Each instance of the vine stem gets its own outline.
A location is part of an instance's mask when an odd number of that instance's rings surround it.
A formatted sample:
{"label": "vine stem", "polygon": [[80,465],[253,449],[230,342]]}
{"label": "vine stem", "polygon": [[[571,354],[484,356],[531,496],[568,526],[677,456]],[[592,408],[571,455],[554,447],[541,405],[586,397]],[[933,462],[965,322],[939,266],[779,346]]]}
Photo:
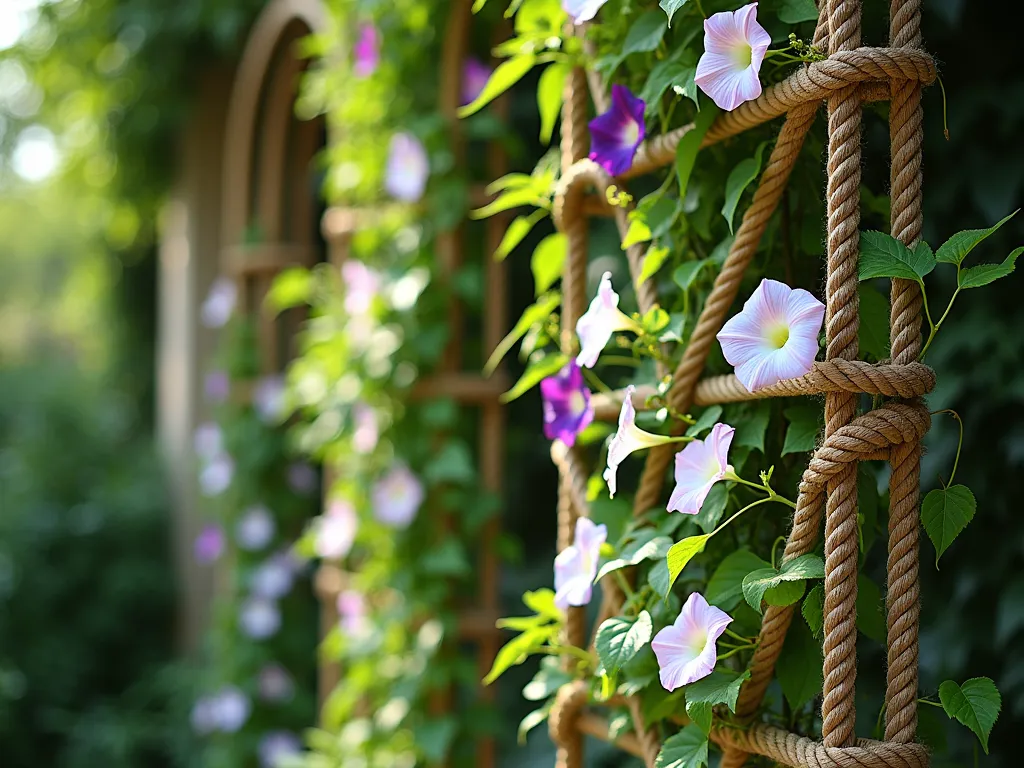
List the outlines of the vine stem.
{"label": "vine stem", "polygon": [[754,483],[741,478],[733,472],[727,472],[723,479],[739,483],[765,492],[769,494],[768,498],[761,501],[777,501],[786,505],[795,510],[797,505],[788,499],[776,493],[769,485]]}
{"label": "vine stem", "polygon": [[951,475],[948,483],[942,480],[941,475],[938,477],[944,489],[949,487],[953,482],[958,467],[959,459],[961,454],[964,428],[962,419],[957,412],[951,409],[943,409],[930,414],[937,415],[945,413],[951,415],[957,422],[959,429],[959,434],[958,445],[953,466],[951,471]]}

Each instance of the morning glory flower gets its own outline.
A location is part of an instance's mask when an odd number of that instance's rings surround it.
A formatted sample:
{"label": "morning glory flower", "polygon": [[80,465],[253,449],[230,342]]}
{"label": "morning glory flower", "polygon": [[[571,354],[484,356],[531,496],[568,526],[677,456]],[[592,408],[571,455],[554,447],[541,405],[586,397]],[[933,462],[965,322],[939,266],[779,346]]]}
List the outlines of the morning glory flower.
{"label": "morning glory flower", "polygon": [[226,372],[218,370],[214,370],[206,374],[204,378],[204,394],[207,400],[212,403],[221,403],[227,400],[230,394],[230,381]]}
{"label": "morning glory flower", "polygon": [[425,492],[422,484],[405,464],[397,464],[376,483],[371,493],[374,516],[383,524],[397,528],[405,528],[413,521],[425,497]]}
{"label": "morning glory flower", "polygon": [[666,690],[671,691],[706,677],[713,671],[717,658],[717,641],[733,618],[716,607],[710,606],[701,594],[694,592],[688,598],[675,622],[661,630],[652,641],[652,648],[658,661],[661,683]]}
{"label": "morning glory flower", "polygon": [[611,272],[605,272],[602,276],[597,293],[585,314],[581,316],[576,325],[576,331],[582,348],[576,359],[577,366],[591,368],[595,365],[601,352],[607,344],[616,330],[642,331],[638,324],[618,309],[619,297],[611,286]]}
{"label": "morning glory flower", "polygon": [[201,319],[204,326],[211,329],[223,327],[229,320],[237,302],[237,287],[234,281],[228,278],[220,277],[215,280],[201,308]]}
{"label": "morning glory flower", "polygon": [[251,703],[246,694],[236,687],[231,685],[222,687],[213,698],[213,711],[217,729],[226,733],[235,733],[243,726],[248,719],[251,711]]}
{"label": "morning glory flower", "polygon": [[771,40],[770,36],[757,21],[757,3],[751,3],[733,12],[727,11],[714,14],[704,21],[705,35],[704,39],[705,51],[698,63],[694,80],[697,86],[709,96],[720,109],[731,111],[741,104],[762,95],[762,88],[759,79],[759,71]]}
{"label": "morning glory flower", "polygon": [[194,702],[190,715],[190,722],[193,729],[198,735],[208,735],[219,728],[216,697],[210,696],[202,696]]}
{"label": "morning glory flower", "polygon": [[305,462],[293,462],[288,466],[286,479],[290,489],[295,493],[305,496],[311,495],[317,489],[318,476],[316,470],[309,464]]}
{"label": "morning glory flower", "polygon": [[359,34],[353,48],[355,62],[354,71],[357,77],[366,77],[370,75],[377,69],[380,59],[380,36],[375,26],[368,21],[359,25]]}
{"label": "morning glory flower", "polygon": [[249,551],[258,551],[267,546],[273,538],[276,530],[276,523],[270,511],[264,505],[256,505],[248,508],[243,512],[235,527],[235,538],[240,548]]}
{"label": "morning glory flower", "polygon": [[575,24],[581,24],[594,18],[597,12],[608,0],[562,0],[562,7],[569,15],[573,20]]}
{"label": "morning glory flower", "polygon": [[286,413],[286,387],[284,377],[280,375],[268,375],[260,378],[254,387],[252,399],[254,409],[261,421],[267,424],[276,424],[280,422]]}
{"label": "morning glory flower", "polygon": [[345,557],[350,551],[358,529],[358,520],[356,511],[352,504],[346,500],[338,498],[331,501],[325,514],[320,517],[316,524],[316,530],[315,549],[318,556],[325,559],[340,559]]}
{"label": "morning glory flower", "polygon": [[732,467],[728,464],[728,452],[735,432],[734,428],[722,423],[716,423],[705,440],[694,440],[685,446],[675,457],[675,469],[674,473],[676,484],[667,506],[667,511],[694,515],[698,514],[713,485],[724,478],[727,473],[732,471]]}
{"label": "morning glory flower", "polygon": [[194,559],[201,564],[209,564],[218,560],[225,550],[225,538],[224,533],[220,526],[214,524],[210,524],[203,527],[194,542]]}
{"label": "morning glory flower", "polygon": [[254,571],[251,581],[251,589],[255,596],[272,600],[280,599],[289,593],[293,585],[295,575],[294,564],[287,553],[280,553],[267,560]]}
{"label": "morning glory flower", "polygon": [[230,486],[233,478],[235,465],[233,460],[227,453],[221,452],[215,456],[200,471],[199,480],[200,490],[205,497],[215,497],[226,491]]}
{"label": "morning glory flower", "polygon": [[294,697],[294,680],[288,672],[282,665],[275,663],[269,663],[261,667],[258,676],[258,683],[259,695],[262,700],[275,703],[289,701]]}
{"label": "morning glory flower", "polygon": [[429,163],[426,151],[421,142],[411,134],[402,132],[394,135],[390,143],[385,175],[385,187],[388,193],[398,200],[411,203],[419,201],[424,193],[429,175]]}
{"label": "morning glory flower", "polygon": [[551,440],[560,439],[567,447],[573,447],[577,436],[593,421],[594,411],[590,402],[591,392],[584,384],[581,368],[571,360],[557,375],[543,379],[540,385],[543,404],[544,432],[547,438]]}
{"label": "morning glory flower", "polygon": [[597,573],[600,550],[607,537],[607,529],[605,525],[595,525],[589,518],[579,517],[576,523],[573,543],[558,554],[554,561],[555,605],[563,610],[571,606],[585,606],[591,601],[593,583]]}
{"label": "morning glory flower", "polygon": [[360,634],[367,628],[366,617],[366,605],[364,596],[358,591],[351,589],[346,589],[339,593],[337,600],[337,608],[339,615],[339,624],[343,632],[351,636]]}
{"label": "morning glory flower", "polygon": [[302,750],[301,741],[297,735],[289,731],[271,731],[261,737],[257,750],[261,768],[280,768],[286,759],[301,754]]}
{"label": "morning glory flower", "polygon": [[741,312],[726,322],[717,336],[727,361],[734,366],[737,379],[752,393],[783,380],[803,376],[811,370],[818,350],[818,338],[825,312],[825,306],[805,290],[792,288],[776,280],[764,279],[745,304]]}
{"label": "morning glory flower", "polygon": [[205,422],[197,426],[193,436],[193,445],[196,455],[200,458],[207,461],[211,460],[223,452],[223,432],[215,422]]}
{"label": "morning glory flower", "polygon": [[630,384],[625,390],[618,423],[618,428],[609,445],[607,459],[607,467],[603,475],[612,498],[616,492],[616,478],[617,468],[626,457],[636,451],[678,441],[678,438],[648,433],[635,425],[636,410],[631,400],[636,388]]}
{"label": "morning glory flower", "polygon": [[483,90],[493,71],[478,59],[469,56],[464,63],[462,83],[461,107],[474,102]]}
{"label": "morning glory flower", "polygon": [[353,448],[357,453],[364,454],[372,452],[379,442],[379,428],[375,411],[371,406],[363,402],[358,402],[353,405],[352,414],[354,428],[352,442]]}
{"label": "morning glory flower", "polygon": [[631,93],[625,86],[614,84],[612,88],[611,104],[608,111],[590,121],[591,147],[589,158],[597,163],[613,176],[623,173],[631,167],[635,153],[645,137],[645,125],[644,120],[645,102]]}
{"label": "morning glory flower", "polygon": [[239,624],[244,634],[253,640],[261,640],[273,636],[281,626],[281,614],[277,605],[273,600],[258,596],[248,598],[239,608]]}
{"label": "morning glory flower", "polygon": [[361,316],[367,314],[372,307],[374,299],[379,294],[382,280],[380,273],[368,266],[363,262],[356,259],[348,259],[341,265],[341,274],[345,287],[344,309],[350,316]]}

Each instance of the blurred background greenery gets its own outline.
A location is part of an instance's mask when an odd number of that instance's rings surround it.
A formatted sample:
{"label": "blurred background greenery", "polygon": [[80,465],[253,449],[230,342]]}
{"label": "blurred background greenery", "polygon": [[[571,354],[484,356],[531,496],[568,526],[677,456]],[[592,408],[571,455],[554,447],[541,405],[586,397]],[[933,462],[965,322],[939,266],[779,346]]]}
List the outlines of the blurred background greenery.
{"label": "blurred background greenery", "polygon": [[[264,0],[0,0],[0,755],[7,766],[190,765],[189,674],[173,648],[175,600],[166,494],[153,447],[156,242],[160,229],[160,207],[174,173],[176,143],[203,72],[237,56],[247,28]],[[940,572],[923,556],[922,693],[932,693],[940,680],[984,673],[998,682],[1005,704],[985,765],[1015,767],[1016,721],[1024,715],[1024,523],[1017,495],[1024,463],[1024,309],[1019,276],[988,288],[984,300],[962,299],[929,359],[941,376],[930,406],[956,409],[966,424],[959,477],[979,494],[978,518],[944,557]],[[1024,88],[1011,0],[969,5],[965,0],[925,2],[925,41],[939,62],[948,98],[949,139],[943,138],[943,97],[936,87],[926,94],[926,239],[936,244],[956,230],[991,224],[1020,205],[1024,184]],[[537,585],[553,555],[554,515],[546,528],[509,515],[506,526],[524,540],[527,562],[507,572],[506,595]],[[506,508],[529,509],[539,488],[555,489],[539,429],[536,438],[515,437],[516,468]],[[926,490],[951,466],[958,435],[954,421],[939,416],[928,440],[923,478]],[[883,120],[867,120],[865,181],[876,193],[886,190],[888,139]],[[866,42],[884,41],[887,3],[865,0]],[[1004,253],[1024,240],[1024,218],[1019,217],[993,237],[992,253]],[[514,271],[513,307],[524,305],[530,292],[528,270]],[[539,402],[528,398],[515,405],[515,421],[539,420]],[[949,766],[970,764],[970,741],[952,741]],[[529,171],[537,155],[534,147],[521,147],[514,164]],[[516,690],[508,691],[508,729],[521,711]],[[533,112],[529,84],[519,90],[523,114]]]}

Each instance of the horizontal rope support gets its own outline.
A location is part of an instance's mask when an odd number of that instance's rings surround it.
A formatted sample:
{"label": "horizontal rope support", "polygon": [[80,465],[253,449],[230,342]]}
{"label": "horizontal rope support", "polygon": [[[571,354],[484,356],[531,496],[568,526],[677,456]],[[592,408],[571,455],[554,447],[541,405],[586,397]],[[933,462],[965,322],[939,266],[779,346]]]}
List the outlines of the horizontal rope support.
{"label": "horizontal rope support", "polygon": [[928,768],[928,751],[923,745],[911,743],[904,744],[860,739],[853,747],[831,748],[809,738],[767,725],[756,725],[746,730],[734,728],[717,728],[712,735],[713,740],[724,747],[732,747],[763,756],[793,768]]}
{"label": "horizontal rope support", "polygon": [[[709,146],[773,119],[804,103],[822,101],[835,91],[853,84],[862,84],[860,96],[865,101],[887,100],[891,92],[891,83],[895,81],[917,81],[927,85],[935,80],[937,72],[933,61],[927,53],[913,49],[864,47],[853,50],[837,52],[825,60],[812,63],[796,71],[786,79],[765,89],[759,97],[719,116],[711,126],[703,140],[702,146]],[[693,126],[687,125],[641,144],[630,169],[619,177],[623,180],[640,176],[674,162],[679,141]]]}
{"label": "horizontal rope support", "polygon": [[[822,394],[842,391],[911,399],[931,392],[935,384],[935,372],[926,365],[917,362],[904,365],[880,364],[836,359],[831,361],[816,362],[810,372],[804,376],[782,381],[751,394],[733,374],[707,378],[698,383],[693,404],[702,406],[767,398]],[[603,421],[616,421],[621,408],[624,390],[595,394],[592,398],[596,418]],[[653,385],[635,389],[632,400],[636,410],[646,410],[646,400],[657,393]]]}

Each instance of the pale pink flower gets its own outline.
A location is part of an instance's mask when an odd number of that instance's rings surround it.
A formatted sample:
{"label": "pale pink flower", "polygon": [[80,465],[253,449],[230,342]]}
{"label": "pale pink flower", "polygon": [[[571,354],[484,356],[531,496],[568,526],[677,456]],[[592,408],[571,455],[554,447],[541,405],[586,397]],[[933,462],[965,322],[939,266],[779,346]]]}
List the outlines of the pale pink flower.
{"label": "pale pink flower", "polygon": [[215,280],[201,308],[201,319],[204,326],[211,329],[223,327],[229,320],[237,302],[237,287],[234,281],[228,278],[221,277]]}
{"label": "pale pink flower", "polygon": [[377,446],[379,438],[379,428],[375,411],[371,406],[363,402],[356,402],[352,410],[353,424],[354,428],[352,442],[353,448],[357,453],[364,454],[370,453]]}
{"label": "pale pink flower", "polygon": [[701,594],[695,592],[690,595],[675,622],[661,630],[652,641],[652,647],[659,665],[661,683],[666,690],[671,691],[706,677],[713,671],[717,660],[717,640],[725,631],[732,618],[718,608],[711,606]]}
{"label": "pale pink flower", "polygon": [[573,544],[567,547],[558,554],[554,561],[555,605],[564,610],[570,606],[585,606],[591,601],[593,583],[597,573],[600,550],[607,537],[607,529],[605,525],[595,525],[589,518],[581,517],[577,519]]}
{"label": "pale pink flower", "polygon": [[381,522],[391,527],[405,528],[413,521],[425,497],[425,492],[422,484],[405,464],[397,464],[376,483],[371,493],[374,516]]}
{"label": "pale pink flower", "polygon": [[276,531],[276,523],[270,511],[264,505],[256,505],[246,509],[238,521],[235,528],[235,538],[240,548],[249,551],[257,551],[266,547],[272,540]]}
{"label": "pale pink flower", "polygon": [[759,79],[759,71],[771,40],[770,36],[757,21],[757,3],[751,3],[733,12],[727,11],[714,14],[704,21],[705,35],[704,39],[705,51],[698,63],[694,82],[723,110],[731,111],[743,103],[761,95],[762,89]]}
{"label": "pale pink flower", "polygon": [[562,0],[562,7],[569,15],[573,20],[575,24],[581,24],[594,18],[597,12],[608,0]]}
{"label": "pale pink flower", "polygon": [[325,514],[318,519],[316,530],[315,548],[318,556],[327,559],[340,559],[345,557],[351,549],[358,529],[358,519],[355,508],[346,500],[338,498],[331,501]]}
{"label": "pale pink flower", "polygon": [[339,593],[337,600],[337,608],[339,615],[339,626],[347,634],[351,636],[362,634],[367,629],[366,603],[364,596],[359,592],[353,589],[346,589]]}
{"label": "pale pink flower", "polygon": [[637,323],[618,309],[619,297],[611,286],[611,272],[605,272],[601,279],[598,290],[587,311],[577,322],[576,331],[582,348],[576,360],[578,366],[592,368],[596,363],[601,352],[607,344],[616,330],[641,331]]}
{"label": "pale pink flower", "polygon": [[728,462],[728,453],[735,431],[733,427],[717,422],[705,440],[695,440],[686,445],[683,450],[676,454],[674,475],[676,484],[667,506],[669,512],[675,511],[693,515],[698,514],[713,485],[724,478],[732,469]]}
{"label": "pale pink flower", "polygon": [[396,133],[391,139],[385,174],[385,187],[388,193],[397,200],[410,203],[419,201],[424,193],[429,175],[429,162],[425,148],[417,138],[408,133]]}
{"label": "pale pink flower", "polygon": [[803,376],[811,370],[818,350],[818,338],[825,312],[825,306],[804,289],[794,289],[776,280],[764,279],[745,304],[741,312],[725,323],[718,336],[726,360],[735,367],[736,377],[751,393],[784,380]]}
{"label": "pale pink flower", "polygon": [[614,497],[616,490],[616,475],[618,467],[627,456],[636,451],[676,441],[675,438],[650,433],[637,427],[635,423],[636,412],[632,400],[635,389],[634,385],[629,385],[624,392],[617,430],[610,441],[607,457],[607,466],[603,475],[609,489],[610,496]]}
{"label": "pale pink flower", "polygon": [[352,316],[361,316],[369,312],[373,305],[374,300],[380,291],[382,281],[380,273],[357,259],[347,259],[342,263],[341,274],[345,289],[344,307],[346,312]]}

